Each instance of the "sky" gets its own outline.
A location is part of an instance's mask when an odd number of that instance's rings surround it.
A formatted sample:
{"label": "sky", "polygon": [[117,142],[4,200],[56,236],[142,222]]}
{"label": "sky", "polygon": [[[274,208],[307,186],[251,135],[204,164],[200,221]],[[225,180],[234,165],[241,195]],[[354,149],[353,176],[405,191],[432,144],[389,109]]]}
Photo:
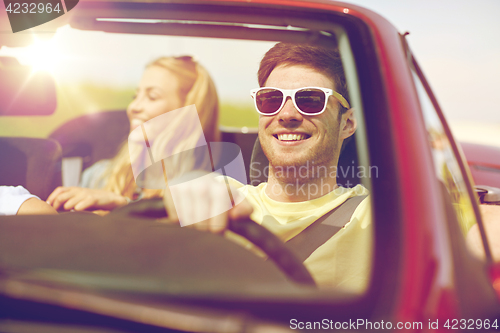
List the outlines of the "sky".
{"label": "sky", "polygon": [[408,31],[410,46],[428,79],[448,117],[455,120],[477,120],[478,115],[491,122],[500,123],[500,54],[500,0],[490,0],[467,1],[461,0],[352,0],[347,2],[359,5],[375,11],[385,17],[401,32]]}
{"label": "sky", "polygon": [[500,146],[500,1],[496,0],[349,0],[344,2],[355,4],[373,10],[387,19],[401,32],[410,31],[408,38],[411,49],[424,72],[456,136],[461,140]]}

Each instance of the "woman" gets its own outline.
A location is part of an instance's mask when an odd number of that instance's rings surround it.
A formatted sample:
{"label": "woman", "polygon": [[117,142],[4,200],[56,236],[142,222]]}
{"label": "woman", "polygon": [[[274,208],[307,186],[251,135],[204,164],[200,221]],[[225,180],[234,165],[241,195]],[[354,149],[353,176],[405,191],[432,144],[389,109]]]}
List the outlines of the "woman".
{"label": "woman", "polygon": [[[197,142],[203,134],[206,142],[217,141],[221,138],[218,128],[218,99],[215,86],[207,71],[190,57],[163,57],[154,61],[147,66],[133,100],[127,108],[131,134],[137,133],[139,127],[144,128],[143,124],[168,112],[187,106],[195,105],[203,132],[193,132],[183,140],[179,140],[179,126],[171,125],[171,130],[163,131],[158,137],[152,149],[161,150],[175,142],[173,152],[180,151],[191,142]],[[137,186],[131,164],[141,157],[141,153],[125,142],[118,154],[111,160],[99,161],[83,173],[81,187],[59,187],[48,197],[47,202],[58,210],[104,210],[108,211],[125,205],[132,200],[154,197],[161,197],[164,191],[160,189],[143,189]],[[194,163],[186,163],[184,158],[182,167],[194,167]],[[130,134],[129,143],[133,143],[130,138]]]}

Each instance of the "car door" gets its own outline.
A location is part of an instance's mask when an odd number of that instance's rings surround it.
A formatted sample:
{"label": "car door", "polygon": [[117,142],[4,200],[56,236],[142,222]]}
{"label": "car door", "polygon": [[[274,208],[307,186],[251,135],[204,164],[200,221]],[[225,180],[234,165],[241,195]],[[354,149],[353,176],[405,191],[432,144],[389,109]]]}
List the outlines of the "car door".
{"label": "car door", "polygon": [[[440,225],[436,222],[436,234],[443,232],[439,246],[451,255],[450,270],[451,274],[450,278],[451,284],[444,287],[456,290],[457,309],[462,319],[444,321],[451,328],[455,327],[462,329],[468,328],[485,329],[488,322],[494,323],[498,315],[498,294],[493,287],[497,281],[488,274],[495,266],[488,240],[483,236],[480,245],[486,255],[482,258],[478,258],[466,243],[466,238],[472,228],[478,228],[484,234],[484,225],[479,207],[479,200],[473,188],[473,181],[459,145],[455,141],[437,101],[420,67],[414,57],[410,52],[408,58],[421,108],[427,134],[427,142],[421,143],[428,146],[434,166],[434,171],[431,176],[436,182],[440,191],[441,200],[440,204],[445,211],[446,221],[444,230],[440,230]],[[465,318],[483,319],[475,322]]]}

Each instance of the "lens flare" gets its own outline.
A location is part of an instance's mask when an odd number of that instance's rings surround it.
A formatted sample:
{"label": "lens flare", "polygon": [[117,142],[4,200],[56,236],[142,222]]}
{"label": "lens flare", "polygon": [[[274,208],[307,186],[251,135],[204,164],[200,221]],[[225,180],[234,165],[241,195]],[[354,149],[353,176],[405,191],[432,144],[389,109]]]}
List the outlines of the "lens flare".
{"label": "lens flare", "polygon": [[39,71],[46,71],[53,74],[61,60],[61,53],[55,38],[48,40],[43,40],[35,37],[33,44],[26,47],[18,48],[10,48],[2,49],[2,55],[15,56],[21,64],[32,67],[32,73],[35,73]]}

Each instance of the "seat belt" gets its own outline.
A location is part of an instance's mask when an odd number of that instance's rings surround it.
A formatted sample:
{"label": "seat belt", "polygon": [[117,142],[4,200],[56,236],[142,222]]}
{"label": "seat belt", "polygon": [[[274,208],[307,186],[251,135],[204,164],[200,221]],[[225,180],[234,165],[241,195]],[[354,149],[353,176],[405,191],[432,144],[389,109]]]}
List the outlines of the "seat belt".
{"label": "seat belt", "polygon": [[297,256],[299,260],[304,261],[318,248],[337,233],[342,228],[347,224],[358,205],[367,197],[367,195],[348,198],[344,203],[323,215],[300,233],[286,243],[286,246]]}

